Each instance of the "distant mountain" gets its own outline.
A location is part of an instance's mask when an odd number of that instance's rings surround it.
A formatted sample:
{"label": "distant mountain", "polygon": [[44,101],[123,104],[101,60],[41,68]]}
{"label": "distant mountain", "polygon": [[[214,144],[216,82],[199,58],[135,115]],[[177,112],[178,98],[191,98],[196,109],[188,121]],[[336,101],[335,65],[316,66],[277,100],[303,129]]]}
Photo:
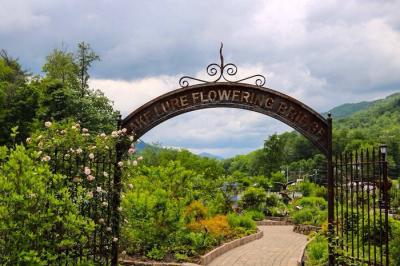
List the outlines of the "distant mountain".
{"label": "distant mountain", "polygon": [[140,152],[146,148],[146,147],[150,146],[150,145],[142,141],[138,141],[135,146],[136,150],[139,152]]}
{"label": "distant mountain", "polygon": [[198,156],[209,158],[220,160],[224,159],[223,158],[223,157],[212,154],[205,152],[201,152],[203,153],[198,154]]}
{"label": "distant mountain", "polygon": [[324,113],[323,114],[324,118],[328,113],[331,113],[334,119],[344,118],[350,116],[355,113],[366,109],[375,103],[377,101],[362,101],[364,102],[354,103],[348,103],[340,105],[336,107],[335,107],[329,111]]}

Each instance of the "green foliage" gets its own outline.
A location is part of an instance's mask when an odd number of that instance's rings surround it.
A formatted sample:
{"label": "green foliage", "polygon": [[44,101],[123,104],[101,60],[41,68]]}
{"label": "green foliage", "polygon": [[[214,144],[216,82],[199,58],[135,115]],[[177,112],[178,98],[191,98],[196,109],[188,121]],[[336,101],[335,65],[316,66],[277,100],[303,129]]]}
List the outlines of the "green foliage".
{"label": "green foliage", "polygon": [[260,211],[254,210],[247,210],[249,211],[245,211],[244,215],[250,217],[251,217],[252,220],[256,221],[260,221],[264,219],[265,217],[264,213]]}
{"label": "green foliage", "polygon": [[166,254],[165,250],[157,248],[158,247],[154,247],[148,252],[147,252],[146,256],[151,259],[158,260],[163,260],[166,255]]}
{"label": "green foliage", "polygon": [[72,258],[66,255],[62,255],[62,251],[75,246],[85,244],[94,227],[93,221],[80,215],[79,206],[85,198],[84,189],[78,185],[77,190],[78,196],[74,201],[71,196],[69,188],[65,186],[66,182],[65,177],[51,173],[47,165],[43,163],[37,163],[34,154],[28,151],[23,146],[18,146],[8,151],[3,146],[0,167],[0,190],[2,197],[0,203],[0,264],[5,265],[48,265],[56,262],[71,262]]}
{"label": "green foliage", "polygon": [[302,182],[299,182],[296,186],[295,190],[296,190],[301,193],[304,197],[310,197],[308,196],[315,197],[322,197],[326,199],[327,199],[327,191],[325,187],[321,186],[318,185],[312,182],[306,181]]}
{"label": "green foliage", "polygon": [[[321,226],[325,222],[327,218],[327,202],[324,198],[312,196],[308,197],[303,197],[292,202],[291,216],[295,224],[305,224],[317,226]],[[315,194],[314,192],[309,194]]]}
{"label": "green foliage", "polygon": [[320,234],[316,234],[315,238],[307,245],[306,250],[307,261],[307,265],[314,266],[324,266],[328,264],[328,243],[327,239],[324,235]]}
{"label": "green foliage", "polygon": [[0,54],[0,145],[11,145],[12,141],[10,135],[12,127],[18,126],[19,132],[15,139],[17,143],[24,141],[29,135],[41,126],[42,121],[63,121],[71,119],[75,121],[80,121],[81,125],[98,133],[105,132],[109,133],[115,128],[117,118],[119,113],[113,110],[112,102],[99,90],[90,90],[88,84],[89,70],[93,62],[100,58],[93,52],[88,44],[80,43],[76,54],[67,51],[56,49],[49,54],[43,67],[44,77],[32,76],[23,71],[17,60],[12,59],[3,49]]}
{"label": "green foliage", "polygon": [[249,231],[247,230],[253,231],[256,229],[256,225],[252,218],[248,215],[239,215],[235,213],[229,213],[227,216],[229,225],[233,228],[240,231]]}
{"label": "green foliage", "polygon": [[390,240],[389,244],[390,250],[389,249],[390,259],[391,265],[400,265],[400,221],[390,219]]}
{"label": "green foliage", "polygon": [[267,196],[267,195],[264,189],[260,188],[252,187],[248,187],[243,193],[242,197],[240,201],[241,206],[245,209],[262,210],[266,200]]}

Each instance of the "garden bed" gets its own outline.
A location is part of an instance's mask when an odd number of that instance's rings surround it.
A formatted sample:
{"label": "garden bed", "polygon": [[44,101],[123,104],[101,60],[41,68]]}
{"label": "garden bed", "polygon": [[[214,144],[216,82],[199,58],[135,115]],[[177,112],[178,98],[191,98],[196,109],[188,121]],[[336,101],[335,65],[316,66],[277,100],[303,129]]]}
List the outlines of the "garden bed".
{"label": "garden bed", "polygon": [[257,231],[259,232],[225,243],[218,247],[201,256],[198,261],[199,264],[187,262],[182,263],[176,262],[168,262],[146,261],[141,261],[140,258],[135,258],[126,256],[125,258],[120,260],[120,263],[124,265],[147,266],[190,266],[203,265],[207,265],[213,260],[217,257],[229,251],[230,250],[255,240],[260,239],[263,235],[263,231]]}

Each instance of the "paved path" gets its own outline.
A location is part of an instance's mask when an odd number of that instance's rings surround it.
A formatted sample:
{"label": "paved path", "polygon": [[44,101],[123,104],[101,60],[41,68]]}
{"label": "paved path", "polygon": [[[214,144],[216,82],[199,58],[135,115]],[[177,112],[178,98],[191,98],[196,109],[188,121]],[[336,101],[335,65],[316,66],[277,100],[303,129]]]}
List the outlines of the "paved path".
{"label": "paved path", "polygon": [[209,265],[212,266],[297,266],[296,262],[302,253],[307,241],[307,237],[293,232],[293,226],[259,226],[258,228],[264,232],[264,236],[260,239],[256,240],[244,245],[231,250],[213,260]]}

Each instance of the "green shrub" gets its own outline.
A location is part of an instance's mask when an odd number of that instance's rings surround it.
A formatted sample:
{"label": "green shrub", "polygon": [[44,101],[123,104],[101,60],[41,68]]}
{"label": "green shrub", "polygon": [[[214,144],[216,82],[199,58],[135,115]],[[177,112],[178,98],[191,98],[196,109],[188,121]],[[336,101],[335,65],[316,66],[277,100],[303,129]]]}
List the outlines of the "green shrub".
{"label": "green shrub", "polygon": [[241,199],[240,204],[244,209],[261,210],[266,201],[267,195],[264,189],[263,188],[249,187],[244,191],[244,192]]}
{"label": "green shrub", "polygon": [[17,146],[13,151],[2,147],[0,162],[0,258],[0,265],[52,265],[56,263],[67,264],[72,261],[71,255],[61,255],[64,250],[72,248],[78,245],[84,245],[94,228],[93,220],[80,215],[79,207],[86,199],[84,189],[77,184],[77,197],[72,199],[66,177],[51,173],[47,165],[32,158],[35,153],[31,153],[22,146]]}
{"label": "green shrub", "polygon": [[304,224],[317,226],[321,226],[327,218],[327,211],[320,211],[317,209],[307,208],[303,208],[303,209],[296,211],[291,214],[292,219],[295,224]]}
{"label": "green shrub", "polygon": [[264,219],[265,217],[264,213],[260,211],[254,210],[250,210],[245,212],[245,215],[251,217],[252,220],[256,221],[260,221]]}
{"label": "green shrub", "polygon": [[146,256],[149,258],[156,260],[161,260],[165,258],[166,254],[165,250],[164,250],[161,248],[154,247],[148,252],[147,252]]}
{"label": "green shrub", "polygon": [[177,253],[176,254],[175,252],[174,257],[177,261],[187,261],[189,258],[187,254]]}
{"label": "green shrub", "polygon": [[240,215],[239,215],[235,213],[231,213],[227,215],[229,225],[234,229],[241,228],[248,230],[254,230],[256,229],[256,225],[255,223],[250,216]]}
{"label": "green shrub", "polygon": [[311,196],[309,197],[303,197],[301,198],[296,202],[298,206],[312,208],[316,208],[320,210],[326,210],[327,208],[327,202],[324,198]]}
{"label": "green shrub", "polygon": [[391,231],[390,232],[390,241],[389,245],[390,249],[390,259],[391,265],[400,265],[400,221],[395,221],[397,220],[389,219]]}
{"label": "green shrub", "polygon": [[307,245],[306,250],[307,260],[306,265],[315,266],[324,266],[328,264],[328,242],[325,236],[320,234],[317,234],[313,240]]}

